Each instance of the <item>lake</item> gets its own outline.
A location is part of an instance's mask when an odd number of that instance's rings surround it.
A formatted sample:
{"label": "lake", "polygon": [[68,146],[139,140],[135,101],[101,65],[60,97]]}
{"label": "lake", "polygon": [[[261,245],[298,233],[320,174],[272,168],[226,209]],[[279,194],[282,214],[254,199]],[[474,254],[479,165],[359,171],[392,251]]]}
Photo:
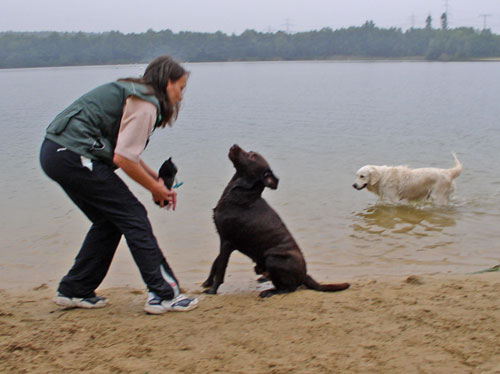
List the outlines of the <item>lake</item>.
{"label": "lake", "polygon": [[[178,208],[173,213],[154,206],[149,193],[127,178],[128,183],[148,210],[159,243],[180,281],[188,288],[193,288],[205,279],[218,250],[219,242],[212,219],[212,210],[234,170],[226,155],[232,143],[262,153],[281,182],[277,191],[266,190],[264,196],[280,215],[303,250],[310,272],[319,282],[353,280],[362,276],[403,276],[414,274],[474,272],[500,264],[500,178],[498,163],[500,159],[500,65],[496,62],[346,62],[185,63],[190,76],[179,118],[174,127],[155,132],[142,158],[155,169],[170,155],[179,168],[178,179],[185,183],[178,190]],[[1,223],[0,288],[32,287],[45,283],[54,287],[70,267],[90,224],[56,184],[43,174],[39,166],[38,152],[46,127],[53,117],[80,95],[97,85],[120,78],[141,75],[146,65],[124,65],[0,70],[0,128],[5,145],[0,148]],[[450,205],[438,208],[429,204],[391,205],[378,202],[375,194],[352,189],[356,170],[366,164],[448,168],[453,165],[452,152],[456,152],[464,167]],[[121,286],[144,287],[139,273],[123,240],[103,287]],[[256,289],[253,266],[247,258],[235,252],[231,258],[221,293]]]}

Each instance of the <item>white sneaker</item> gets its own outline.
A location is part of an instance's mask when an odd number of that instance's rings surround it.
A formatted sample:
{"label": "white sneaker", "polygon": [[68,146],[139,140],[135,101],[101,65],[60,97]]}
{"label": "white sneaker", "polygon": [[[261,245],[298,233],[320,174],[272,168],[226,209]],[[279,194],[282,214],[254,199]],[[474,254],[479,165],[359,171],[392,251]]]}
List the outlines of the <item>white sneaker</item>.
{"label": "white sneaker", "polygon": [[162,299],[153,292],[148,292],[148,297],[144,307],[145,311],[150,314],[162,314],[171,311],[188,311],[194,309],[198,306],[198,299],[190,297],[180,294],[175,298],[170,300]]}
{"label": "white sneaker", "polygon": [[93,297],[83,298],[70,297],[62,294],[63,293],[58,292],[54,298],[54,302],[58,305],[67,308],[83,308],[88,309],[101,308],[107,306],[108,300],[101,296],[94,295]]}

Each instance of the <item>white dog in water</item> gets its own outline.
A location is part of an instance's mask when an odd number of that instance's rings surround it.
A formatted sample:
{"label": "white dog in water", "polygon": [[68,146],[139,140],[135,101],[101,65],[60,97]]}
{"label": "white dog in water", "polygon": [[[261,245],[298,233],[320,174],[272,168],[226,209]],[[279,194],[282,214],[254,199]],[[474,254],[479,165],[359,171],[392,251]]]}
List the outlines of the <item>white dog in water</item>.
{"label": "white dog in water", "polygon": [[422,200],[430,200],[439,205],[446,205],[454,188],[454,179],[458,177],[462,171],[462,164],[454,153],[455,166],[449,169],[431,168],[425,168],[411,169],[405,166],[383,166],[367,165],[360,168],[356,174],[356,180],[353,186],[356,190],[361,190],[365,188],[370,191],[378,195],[380,199],[389,201],[393,203]]}

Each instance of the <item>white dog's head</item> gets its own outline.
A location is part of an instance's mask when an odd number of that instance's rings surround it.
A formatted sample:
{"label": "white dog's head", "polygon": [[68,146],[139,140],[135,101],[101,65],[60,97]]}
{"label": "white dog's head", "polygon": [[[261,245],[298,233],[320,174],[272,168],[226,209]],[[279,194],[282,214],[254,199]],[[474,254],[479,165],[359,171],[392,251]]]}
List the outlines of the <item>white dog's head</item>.
{"label": "white dog's head", "polygon": [[360,168],[356,173],[356,178],[355,182],[352,186],[357,190],[361,190],[368,186],[373,186],[379,181],[380,177],[380,173],[376,166],[371,165],[367,165]]}

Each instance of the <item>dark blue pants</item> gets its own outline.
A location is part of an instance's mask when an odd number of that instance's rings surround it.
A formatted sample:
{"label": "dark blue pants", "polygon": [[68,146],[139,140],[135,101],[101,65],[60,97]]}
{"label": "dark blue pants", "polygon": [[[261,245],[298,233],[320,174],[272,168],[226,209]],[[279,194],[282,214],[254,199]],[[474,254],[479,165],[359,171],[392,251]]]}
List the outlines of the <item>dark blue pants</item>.
{"label": "dark blue pants", "polygon": [[106,275],[122,235],[124,235],[133,257],[148,288],[164,299],[172,299],[178,291],[178,282],[163,255],[153,234],[151,225],[145,208],[137,199],[110,166],[100,161],[93,161],[92,170],[83,166],[79,155],[66,149],[50,140],[45,139],[41,147],[40,160],[42,168],[49,177],[58,183],[72,200],[86,215],[93,223],[76,258],[73,266],[60,282],[58,291],[68,296],[77,297],[91,297]]}

